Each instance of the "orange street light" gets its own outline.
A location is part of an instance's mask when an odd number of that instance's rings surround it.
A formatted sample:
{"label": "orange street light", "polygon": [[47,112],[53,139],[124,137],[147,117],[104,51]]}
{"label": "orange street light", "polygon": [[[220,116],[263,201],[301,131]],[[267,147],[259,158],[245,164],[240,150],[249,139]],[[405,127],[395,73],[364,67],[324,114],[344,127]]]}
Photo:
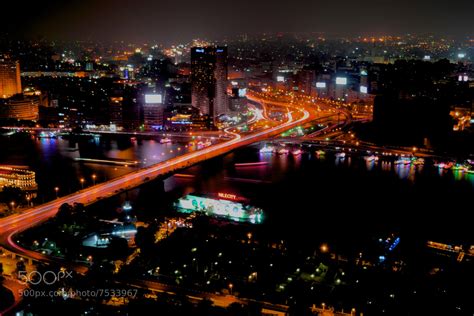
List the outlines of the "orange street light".
{"label": "orange street light", "polygon": [[328,248],[327,244],[322,244],[320,248],[321,252],[324,253],[328,252],[329,248]]}

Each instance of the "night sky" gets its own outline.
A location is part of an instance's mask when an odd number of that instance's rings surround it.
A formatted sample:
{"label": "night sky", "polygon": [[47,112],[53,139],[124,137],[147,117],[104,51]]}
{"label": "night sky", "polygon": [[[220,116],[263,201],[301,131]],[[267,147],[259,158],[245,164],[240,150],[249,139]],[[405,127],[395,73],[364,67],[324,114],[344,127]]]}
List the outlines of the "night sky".
{"label": "night sky", "polygon": [[9,32],[27,36],[45,36],[52,39],[75,39],[122,40],[136,42],[149,41],[167,43],[176,43],[198,37],[218,38],[242,33],[279,32],[324,32],[329,35],[373,35],[415,33],[430,33],[459,37],[474,36],[474,0],[441,1],[437,0],[365,0],[361,1],[347,0],[179,0],[102,0],[36,1],[30,5],[16,0],[8,14],[4,9],[1,20],[1,29]]}

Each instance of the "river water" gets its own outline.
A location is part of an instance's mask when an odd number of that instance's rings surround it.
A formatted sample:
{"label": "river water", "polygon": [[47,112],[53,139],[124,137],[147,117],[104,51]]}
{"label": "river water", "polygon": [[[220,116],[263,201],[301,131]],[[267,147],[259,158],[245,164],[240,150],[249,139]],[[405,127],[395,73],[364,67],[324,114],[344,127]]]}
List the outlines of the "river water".
{"label": "river water", "polygon": [[[390,160],[367,163],[359,154],[351,154],[342,159],[336,158],[332,151],[322,156],[317,155],[314,148],[306,148],[301,155],[260,154],[259,150],[264,144],[256,144],[189,168],[180,172],[194,177],[170,177],[164,181],[165,192],[177,197],[192,192],[205,194],[228,193],[247,198],[252,204],[265,210],[265,226],[277,236],[302,242],[314,240],[335,240],[348,239],[352,241],[390,232],[400,233],[425,240],[432,239],[469,244],[474,241],[469,216],[472,209],[472,199],[474,191],[474,175],[451,170],[443,171],[429,164],[422,167],[396,165]],[[78,141],[61,139],[38,139],[26,133],[0,137],[0,164],[26,165],[36,172],[39,188],[38,203],[55,197],[54,187],[59,187],[59,194],[66,194],[81,188],[80,178],[84,178],[84,186],[93,184],[92,174],[96,175],[95,181],[100,182],[125,174],[135,167],[104,164],[80,163],[73,159],[78,157],[89,158],[135,160],[140,161],[140,166],[150,165],[189,150],[196,150],[196,146],[188,146],[190,139],[163,145],[157,139],[132,139],[128,136],[114,137],[82,138]],[[241,167],[234,164],[248,162],[266,162],[266,165]]]}

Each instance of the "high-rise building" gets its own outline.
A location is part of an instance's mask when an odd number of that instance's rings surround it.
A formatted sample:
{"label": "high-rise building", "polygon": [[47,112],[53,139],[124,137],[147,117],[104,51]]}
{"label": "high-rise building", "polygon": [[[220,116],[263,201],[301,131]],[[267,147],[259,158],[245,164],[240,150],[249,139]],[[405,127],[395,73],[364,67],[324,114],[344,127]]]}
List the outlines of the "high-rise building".
{"label": "high-rise building", "polygon": [[315,75],[315,71],[311,69],[303,69],[298,72],[298,90],[302,93],[309,95],[311,95],[314,90],[313,85],[314,87]]}
{"label": "high-rise building", "polygon": [[218,47],[210,46],[208,47],[193,47],[191,51],[191,71],[192,93],[192,105],[198,108],[202,114],[208,115],[210,119],[214,122],[218,114],[224,113],[228,111],[228,100],[226,91],[227,87],[227,47]]}
{"label": "high-rise building", "polygon": [[123,96],[122,107],[122,120],[124,129],[129,130],[136,130],[140,128],[142,120],[141,118],[142,114],[140,106],[138,102],[139,96],[137,88],[132,86],[128,86],[123,89],[122,96]]}
{"label": "high-rise building", "polygon": [[20,69],[19,62],[0,57],[0,98],[8,98],[16,94],[22,93],[21,84],[20,73]]}
{"label": "high-rise building", "polygon": [[122,127],[123,125],[123,96],[114,96],[109,98],[109,110],[110,124],[116,127]]}
{"label": "high-rise building", "polygon": [[207,48],[195,47],[191,51],[191,71],[192,93],[192,105],[200,110],[202,114],[209,115],[213,113],[214,106],[215,84],[214,70],[215,68],[215,59],[214,48],[206,47]]}
{"label": "high-rise building", "polygon": [[228,64],[228,60],[227,47],[216,47],[215,51],[216,59],[215,69],[214,74],[216,82],[215,95],[215,102],[214,100],[215,110],[214,117],[219,114],[227,113],[229,107],[227,93]]}
{"label": "high-rise building", "polygon": [[151,130],[162,129],[164,126],[164,121],[165,99],[165,94],[162,89],[156,88],[151,88],[146,87],[141,92],[140,103],[142,104],[143,114],[143,125],[146,130]]}
{"label": "high-rise building", "polygon": [[39,99],[34,97],[24,97],[22,94],[17,96],[0,100],[0,120],[9,119],[34,121],[38,120],[39,114]]}

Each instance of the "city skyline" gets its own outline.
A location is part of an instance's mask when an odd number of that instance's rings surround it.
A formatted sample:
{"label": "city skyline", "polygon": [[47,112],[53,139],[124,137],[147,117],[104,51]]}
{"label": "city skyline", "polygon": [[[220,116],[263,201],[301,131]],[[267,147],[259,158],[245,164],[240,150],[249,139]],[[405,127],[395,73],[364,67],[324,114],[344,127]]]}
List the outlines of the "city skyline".
{"label": "city skyline", "polygon": [[291,2],[169,1],[56,0],[28,5],[14,4],[3,18],[0,34],[0,297],[0,315],[89,315],[146,315],[253,316],[474,315],[471,285],[474,275],[474,241],[467,211],[474,193],[474,37],[471,17],[474,5],[462,0],[448,7],[426,1],[333,2],[298,0]]}

